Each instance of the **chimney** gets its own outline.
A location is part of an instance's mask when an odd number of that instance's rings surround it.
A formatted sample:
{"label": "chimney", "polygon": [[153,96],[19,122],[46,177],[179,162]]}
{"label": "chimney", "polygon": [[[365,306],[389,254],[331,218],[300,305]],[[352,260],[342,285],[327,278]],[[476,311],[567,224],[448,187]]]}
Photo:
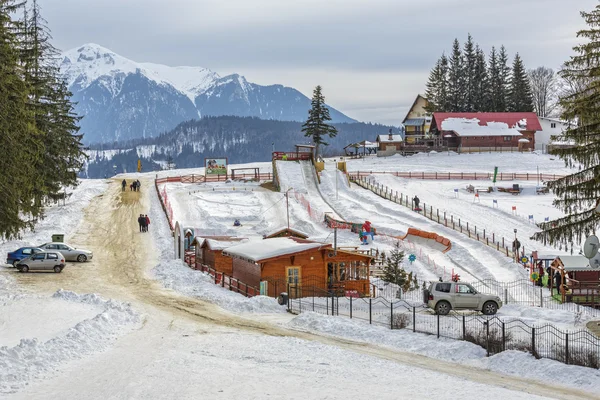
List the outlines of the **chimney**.
{"label": "chimney", "polygon": [[392,141],[393,139],[392,129],[390,127],[389,132],[389,140]]}

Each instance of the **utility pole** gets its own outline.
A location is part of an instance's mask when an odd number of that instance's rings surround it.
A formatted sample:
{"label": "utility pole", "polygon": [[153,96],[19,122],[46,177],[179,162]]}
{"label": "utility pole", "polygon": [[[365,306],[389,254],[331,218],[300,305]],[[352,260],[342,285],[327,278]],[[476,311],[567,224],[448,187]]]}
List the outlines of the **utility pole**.
{"label": "utility pole", "polygon": [[338,193],[338,176],[337,172],[338,168],[337,160],[335,159],[334,158],[335,171],[334,169],[335,176],[336,194],[336,200],[340,199],[339,198]]}
{"label": "utility pole", "polygon": [[337,256],[337,227],[335,227],[334,230],[334,256]]}

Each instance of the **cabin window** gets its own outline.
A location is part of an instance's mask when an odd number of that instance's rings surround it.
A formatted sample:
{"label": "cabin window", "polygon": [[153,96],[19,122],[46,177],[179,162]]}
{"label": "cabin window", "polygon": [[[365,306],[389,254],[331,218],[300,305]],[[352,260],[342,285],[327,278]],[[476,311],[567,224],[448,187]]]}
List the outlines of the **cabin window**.
{"label": "cabin window", "polygon": [[551,128],[556,128],[556,123],[552,122],[554,123],[551,123]]}
{"label": "cabin window", "polygon": [[510,136],[504,136],[503,138],[505,142],[510,142],[512,139],[512,137]]}

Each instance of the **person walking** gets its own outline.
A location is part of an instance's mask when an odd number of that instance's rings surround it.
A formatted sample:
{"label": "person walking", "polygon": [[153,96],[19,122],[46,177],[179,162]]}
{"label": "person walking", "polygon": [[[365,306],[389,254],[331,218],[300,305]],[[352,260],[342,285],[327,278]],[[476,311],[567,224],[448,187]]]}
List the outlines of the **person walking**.
{"label": "person walking", "polygon": [[150,220],[148,216],[146,215],[144,216],[145,224],[145,229],[146,233],[148,231],[148,227],[150,223]]}
{"label": "person walking", "polygon": [[136,188],[138,192],[140,189],[141,184],[139,180],[136,180]]}
{"label": "person walking", "polygon": [[143,216],[141,213],[140,216],[138,218],[139,231],[142,232],[143,232],[143,223],[142,218],[143,220]]}
{"label": "person walking", "polygon": [[122,184],[122,191],[125,191],[125,189],[127,185],[127,183],[125,179],[124,178],[121,184]]}

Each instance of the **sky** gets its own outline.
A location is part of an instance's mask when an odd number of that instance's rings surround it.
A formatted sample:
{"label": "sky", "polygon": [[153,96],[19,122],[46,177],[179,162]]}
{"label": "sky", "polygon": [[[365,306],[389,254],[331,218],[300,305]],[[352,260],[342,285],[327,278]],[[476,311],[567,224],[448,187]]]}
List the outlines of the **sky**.
{"label": "sky", "polygon": [[399,126],[418,93],[423,93],[430,69],[443,52],[449,53],[455,37],[463,44],[469,32],[488,55],[492,46],[505,46],[512,59],[518,51],[528,69],[543,65],[556,69],[573,54],[572,47],[578,43],[576,31],[585,27],[580,11],[590,11],[599,3],[595,0],[276,0],[38,0],[53,36],[55,47],[65,51],[87,43],[96,43],[134,61],[159,63],[172,66],[184,65],[205,67],[223,76],[232,73],[243,75],[251,82],[263,85],[280,84],[296,88],[310,98],[315,85],[321,85],[328,104],[357,120]]}

